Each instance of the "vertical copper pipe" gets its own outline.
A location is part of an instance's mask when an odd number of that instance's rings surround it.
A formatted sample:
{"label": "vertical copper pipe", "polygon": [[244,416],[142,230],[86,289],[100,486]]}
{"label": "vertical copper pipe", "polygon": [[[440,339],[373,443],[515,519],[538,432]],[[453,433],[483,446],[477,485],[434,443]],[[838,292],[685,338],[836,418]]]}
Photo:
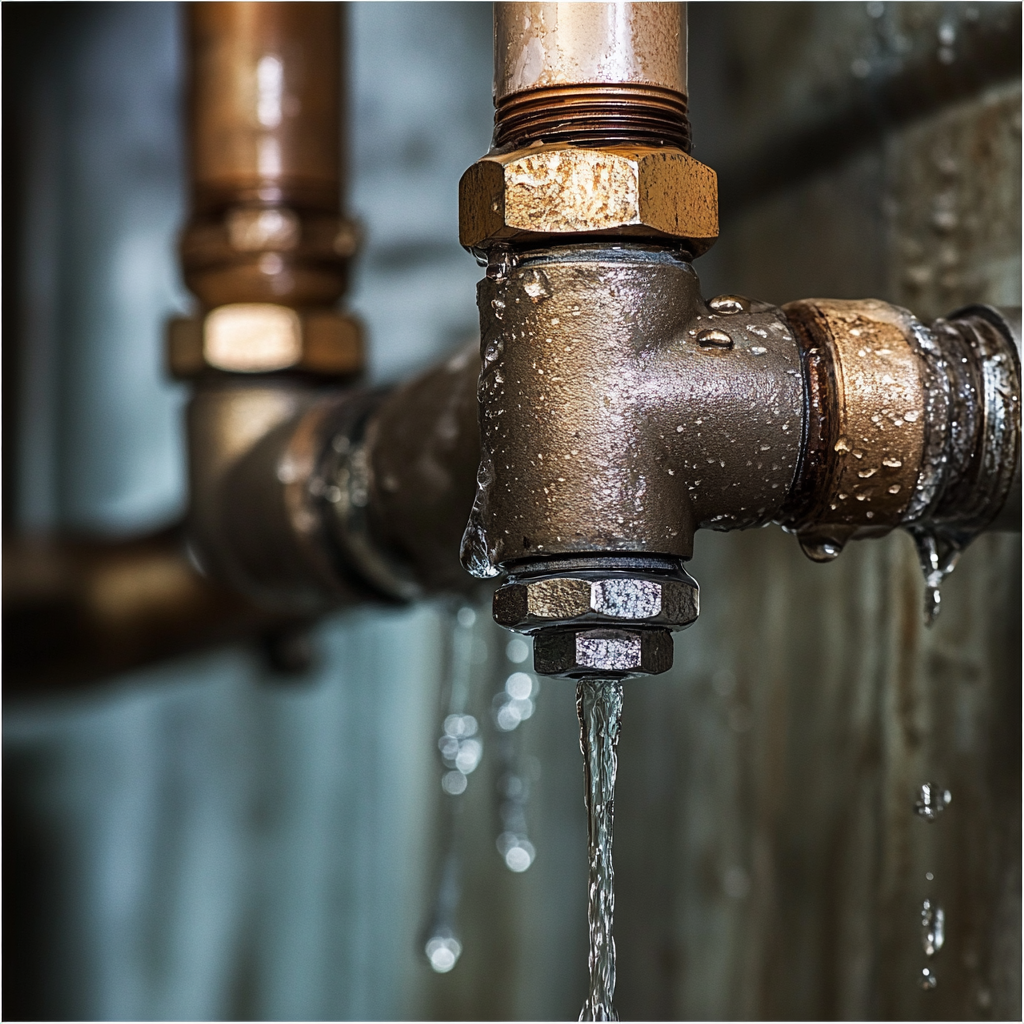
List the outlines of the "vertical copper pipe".
{"label": "vertical copper pipe", "polygon": [[622,141],[689,147],[689,127],[686,115],[687,77],[686,3],[626,2],[590,3],[499,2],[494,4],[494,98],[496,109],[495,143],[497,147],[526,145],[538,141],[562,141],[600,145]]}
{"label": "vertical copper pipe", "polygon": [[206,307],[238,302],[271,302],[299,307],[332,304],[345,290],[345,262],[354,249],[352,228],[343,218],[342,195],[343,178],[341,78],[342,15],[340,3],[231,3],[190,3],[187,15],[189,70],[189,145],[192,214],[181,244],[186,282]]}

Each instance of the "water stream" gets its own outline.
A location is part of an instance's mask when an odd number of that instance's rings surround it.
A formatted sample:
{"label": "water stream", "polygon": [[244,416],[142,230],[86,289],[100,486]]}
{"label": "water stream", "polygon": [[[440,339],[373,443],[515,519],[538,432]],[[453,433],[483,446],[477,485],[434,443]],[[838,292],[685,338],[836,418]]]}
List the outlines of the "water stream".
{"label": "water stream", "polygon": [[612,860],[612,848],[614,813],[614,791],[617,768],[616,749],[619,735],[622,705],[622,682],[615,679],[581,680],[577,686],[577,708],[581,729],[581,748],[584,760],[588,822],[589,865],[588,912],[590,939],[589,966],[589,994],[580,1016],[580,1021],[612,1021],[618,1019],[612,1006],[615,984],[615,947],[612,932],[614,912],[614,872]]}

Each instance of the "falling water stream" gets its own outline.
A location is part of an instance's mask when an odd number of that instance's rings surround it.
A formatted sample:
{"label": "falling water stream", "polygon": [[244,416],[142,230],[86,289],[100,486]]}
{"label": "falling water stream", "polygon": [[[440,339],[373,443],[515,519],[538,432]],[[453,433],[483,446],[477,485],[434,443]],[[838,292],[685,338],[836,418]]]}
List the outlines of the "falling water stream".
{"label": "falling water stream", "polygon": [[623,694],[621,681],[616,679],[580,680],[577,686],[577,708],[581,729],[581,748],[584,760],[588,822],[589,863],[588,912],[590,939],[589,964],[589,994],[580,1016],[581,1021],[609,1021],[618,1019],[612,1006],[615,984],[615,948],[612,930],[614,911],[614,872],[612,860],[612,848],[614,813],[614,791],[617,768],[616,748],[619,735]]}

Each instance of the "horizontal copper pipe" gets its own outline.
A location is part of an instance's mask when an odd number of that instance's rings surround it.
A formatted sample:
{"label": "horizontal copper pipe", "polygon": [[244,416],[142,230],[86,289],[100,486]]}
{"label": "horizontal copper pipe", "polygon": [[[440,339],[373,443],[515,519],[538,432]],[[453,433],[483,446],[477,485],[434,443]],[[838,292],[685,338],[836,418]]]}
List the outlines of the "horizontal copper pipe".
{"label": "horizontal copper pipe", "polygon": [[237,641],[298,624],[295,616],[274,615],[258,608],[242,596],[201,576],[188,560],[180,527],[128,541],[32,537],[7,538],[3,546],[3,655],[4,689],[6,697],[76,689],[133,669],[228,642]]}

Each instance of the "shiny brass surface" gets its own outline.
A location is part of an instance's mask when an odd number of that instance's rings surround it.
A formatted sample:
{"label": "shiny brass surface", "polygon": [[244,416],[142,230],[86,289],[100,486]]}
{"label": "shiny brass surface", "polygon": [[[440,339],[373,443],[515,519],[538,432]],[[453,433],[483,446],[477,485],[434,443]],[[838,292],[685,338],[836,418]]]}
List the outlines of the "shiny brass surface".
{"label": "shiny brass surface", "polygon": [[553,145],[488,155],[472,166],[460,181],[460,242],[469,249],[484,251],[500,243],[522,246],[549,245],[593,235],[674,240],[696,255],[708,249],[718,235],[717,180],[714,172],[678,149],[637,146],[620,146],[597,149]]}
{"label": "shiny brass surface", "polygon": [[814,476],[815,504],[805,513],[810,520],[796,525],[809,548],[816,542],[840,546],[860,531],[878,536],[899,525],[914,495],[922,468],[925,443],[926,369],[915,341],[915,332],[924,328],[907,311],[873,300],[805,300],[782,307],[803,341],[810,399],[805,473],[815,464],[818,468]]}
{"label": "shiny brass surface", "polygon": [[238,303],[218,307],[199,317],[172,319],[168,325],[168,358],[170,374],[179,379],[194,378],[209,370],[243,373],[255,373],[294,370],[326,377],[347,377],[360,371],[364,361],[364,342],[362,324],[351,314],[329,309],[295,311],[288,307],[264,303]]}
{"label": "shiny brass surface", "polygon": [[496,104],[513,95],[540,88],[579,85],[629,83],[663,88],[686,96],[687,90],[687,24],[685,3],[568,3],[500,2],[494,4],[494,97]]}
{"label": "shiny brass surface", "polygon": [[782,519],[798,532],[806,554],[820,561],[834,557],[849,539],[882,535],[897,526],[906,526],[916,533],[946,532],[958,547],[995,521],[1010,496],[1020,459],[1019,362],[1007,323],[998,312],[981,306],[927,326],[904,309],[874,300],[810,300],[791,303],[783,308],[801,344],[808,398],[805,440],[798,477]]}

